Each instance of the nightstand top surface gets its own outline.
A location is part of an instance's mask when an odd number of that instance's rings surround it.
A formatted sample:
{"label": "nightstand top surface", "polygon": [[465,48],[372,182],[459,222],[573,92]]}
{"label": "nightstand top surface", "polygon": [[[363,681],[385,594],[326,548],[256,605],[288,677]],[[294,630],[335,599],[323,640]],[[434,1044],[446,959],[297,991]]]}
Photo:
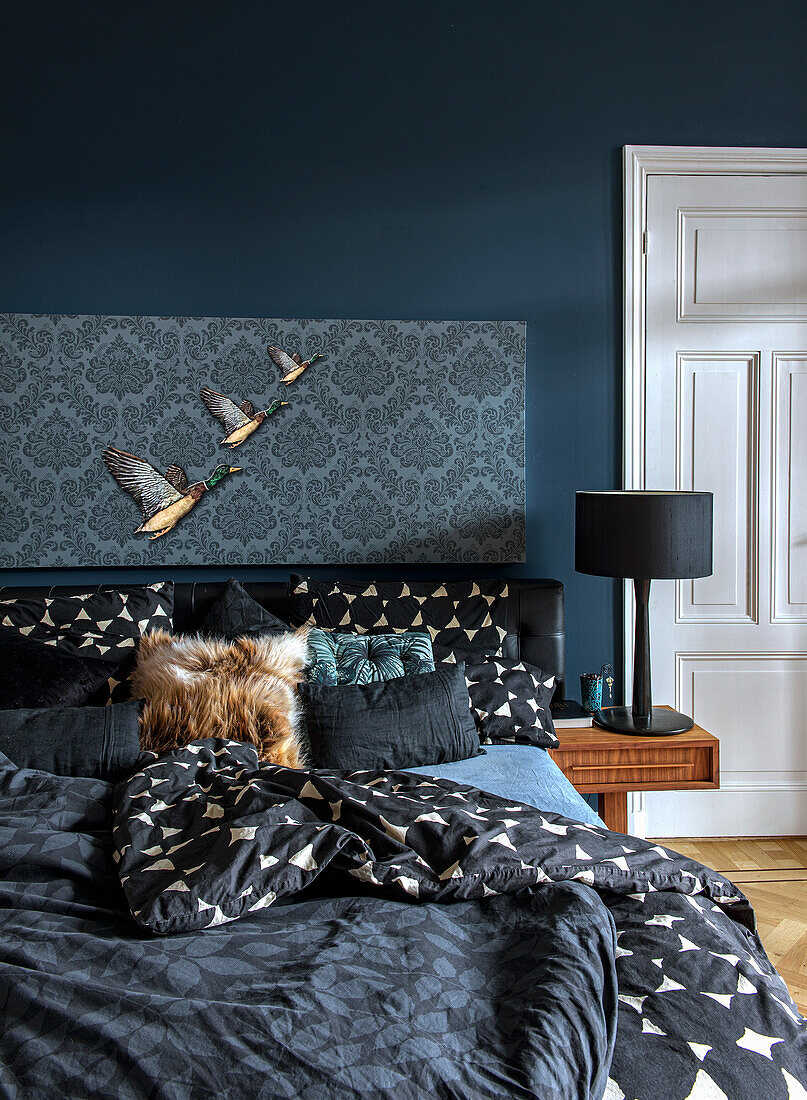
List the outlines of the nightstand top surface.
{"label": "nightstand top surface", "polygon": [[608,747],[618,747],[622,749],[638,746],[654,745],[660,748],[669,745],[713,745],[719,739],[696,724],[689,730],[682,733],[657,736],[646,736],[618,733],[602,729],[596,726],[566,729],[556,729],[556,735],[560,743],[560,747],[569,748],[586,746],[603,748]]}

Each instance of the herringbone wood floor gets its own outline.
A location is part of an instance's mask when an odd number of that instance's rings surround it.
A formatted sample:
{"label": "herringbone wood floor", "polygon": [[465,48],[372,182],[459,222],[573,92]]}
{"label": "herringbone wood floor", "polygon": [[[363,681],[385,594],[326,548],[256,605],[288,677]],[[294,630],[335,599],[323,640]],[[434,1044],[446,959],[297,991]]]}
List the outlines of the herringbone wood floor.
{"label": "herringbone wood floor", "polygon": [[660,843],[719,871],[740,887],[755,909],[760,937],[771,961],[778,969],[803,1014],[807,1015],[807,838],[768,838],[686,839],[662,838]]}

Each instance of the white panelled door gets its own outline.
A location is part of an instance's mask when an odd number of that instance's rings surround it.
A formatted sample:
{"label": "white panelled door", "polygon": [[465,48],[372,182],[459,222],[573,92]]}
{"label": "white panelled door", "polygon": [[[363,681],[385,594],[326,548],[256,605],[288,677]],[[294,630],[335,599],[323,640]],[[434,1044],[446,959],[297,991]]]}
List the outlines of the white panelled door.
{"label": "white panelled door", "polygon": [[714,492],[714,575],[694,581],[653,583],[651,595],[653,697],[690,715],[721,739],[721,791],[647,794],[647,835],[762,835],[807,833],[807,172],[787,175],[648,175],[646,205],[645,400],[645,488],[707,490]]}

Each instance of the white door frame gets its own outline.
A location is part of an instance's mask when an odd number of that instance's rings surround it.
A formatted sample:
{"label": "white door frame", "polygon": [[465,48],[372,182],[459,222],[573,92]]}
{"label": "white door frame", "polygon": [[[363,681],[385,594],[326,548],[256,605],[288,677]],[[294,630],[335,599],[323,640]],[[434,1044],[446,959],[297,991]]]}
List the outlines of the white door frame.
{"label": "white door frame", "polygon": [[[623,489],[645,489],[645,282],[646,278],[645,243],[647,176],[660,174],[711,175],[732,174],[755,175],[783,175],[807,172],[807,149],[625,145],[624,149],[623,230],[623,292],[624,314],[623,343],[624,364],[623,387]],[[633,621],[633,588],[626,580],[623,593],[623,639],[625,700],[630,700],[632,685]],[[663,700],[676,707],[676,700]]]}

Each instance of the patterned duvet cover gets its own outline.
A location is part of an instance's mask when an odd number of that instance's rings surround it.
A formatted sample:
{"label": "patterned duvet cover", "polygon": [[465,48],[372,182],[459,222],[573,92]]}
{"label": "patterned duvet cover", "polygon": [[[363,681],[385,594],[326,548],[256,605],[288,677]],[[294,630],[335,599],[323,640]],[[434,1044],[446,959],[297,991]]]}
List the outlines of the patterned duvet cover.
{"label": "patterned duvet cover", "polygon": [[0,755],[0,1094],[10,1097],[425,1097],[790,1098],[807,1096],[807,1027],[759,944],[749,903],[725,878],[663,848],[449,782],[408,773],[325,773],[259,765],[253,749],[233,742],[205,740],[163,757],[143,754],[138,772],[115,790],[103,782],[21,770]]}

